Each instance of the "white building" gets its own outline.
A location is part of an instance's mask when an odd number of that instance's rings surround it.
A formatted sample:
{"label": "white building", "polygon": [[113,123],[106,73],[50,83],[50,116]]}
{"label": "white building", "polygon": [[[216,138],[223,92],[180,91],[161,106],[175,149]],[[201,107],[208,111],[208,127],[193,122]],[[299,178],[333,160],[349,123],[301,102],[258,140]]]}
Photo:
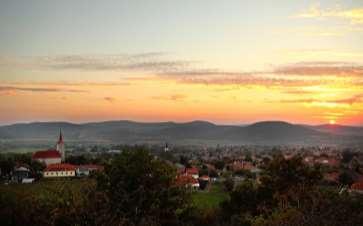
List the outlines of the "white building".
{"label": "white building", "polygon": [[46,169],[44,170],[43,175],[46,178],[65,177],[75,177],[76,175],[76,166],[69,164],[63,163],[65,164],[60,163],[58,164],[54,164],[48,165]]}

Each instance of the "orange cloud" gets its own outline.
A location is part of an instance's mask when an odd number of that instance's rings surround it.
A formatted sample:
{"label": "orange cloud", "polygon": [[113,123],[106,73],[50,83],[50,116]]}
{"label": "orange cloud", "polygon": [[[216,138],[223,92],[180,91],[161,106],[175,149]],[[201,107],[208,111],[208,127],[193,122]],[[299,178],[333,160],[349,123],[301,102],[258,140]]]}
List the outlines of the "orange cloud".
{"label": "orange cloud", "polygon": [[338,99],[325,100],[314,98],[293,99],[284,100],[281,100],[278,102],[283,103],[317,103],[334,104],[338,105],[340,104],[349,105],[358,104],[362,104],[363,102],[363,94],[359,94],[348,98]]}

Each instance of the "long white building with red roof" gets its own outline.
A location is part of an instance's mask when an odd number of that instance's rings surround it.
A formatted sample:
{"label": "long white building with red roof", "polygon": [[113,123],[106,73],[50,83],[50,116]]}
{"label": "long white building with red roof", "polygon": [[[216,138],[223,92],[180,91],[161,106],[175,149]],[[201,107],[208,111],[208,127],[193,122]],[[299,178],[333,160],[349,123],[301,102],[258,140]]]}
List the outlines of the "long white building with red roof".
{"label": "long white building with red roof", "polygon": [[43,175],[45,178],[58,177],[75,177],[76,175],[76,166],[75,166],[71,164],[63,163],[59,163],[57,164],[51,164],[47,166],[43,173]]}

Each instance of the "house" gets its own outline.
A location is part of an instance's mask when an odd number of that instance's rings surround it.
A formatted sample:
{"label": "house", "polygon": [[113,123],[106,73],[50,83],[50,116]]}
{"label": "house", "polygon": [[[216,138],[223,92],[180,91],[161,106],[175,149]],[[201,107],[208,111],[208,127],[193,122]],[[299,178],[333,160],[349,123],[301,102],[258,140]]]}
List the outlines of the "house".
{"label": "house", "polygon": [[303,160],[305,163],[306,164],[310,166],[313,166],[314,164],[314,157],[312,156],[305,156],[305,158]]}
{"label": "house", "polygon": [[46,169],[44,170],[43,175],[46,178],[65,177],[75,177],[76,175],[76,166],[72,165],[73,164],[62,163],[58,163],[56,164],[52,164],[48,165]]}
{"label": "house", "polygon": [[247,170],[251,170],[255,168],[253,164],[251,162],[245,161],[234,161],[233,163],[229,165],[229,167],[232,171]]}
{"label": "house", "polygon": [[203,190],[209,187],[210,183],[210,177],[205,175],[204,175],[200,177],[199,178],[199,188]]}
{"label": "house", "polygon": [[209,182],[210,181],[210,177],[206,175],[202,175],[204,176],[199,177],[199,180],[205,181]]}
{"label": "house", "polygon": [[355,182],[357,183],[353,183],[351,186],[351,191],[363,194],[363,182]]}
{"label": "house", "polygon": [[85,165],[80,165],[76,167],[76,172],[77,176],[88,176],[93,172],[100,172],[104,170],[104,167],[100,165],[92,164],[89,164]]}
{"label": "house", "polygon": [[199,188],[199,184],[198,180],[193,177],[190,175],[182,174],[184,175],[178,175],[176,179],[175,184],[178,186],[183,186],[194,189],[198,189]]}
{"label": "house", "polygon": [[199,172],[198,168],[194,167],[189,167],[191,168],[186,168],[185,171],[185,175],[189,175],[193,177],[194,179],[198,179],[199,177]]}
{"label": "house", "polygon": [[338,167],[340,165],[340,161],[338,159],[331,157],[327,157],[321,156],[315,159],[315,161],[316,164],[326,165],[332,167]]}
{"label": "house", "polygon": [[12,181],[16,183],[23,183],[23,181],[29,181],[25,179],[27,179],[31,177],[31,173],[29,168],[28,167],[24,165],[25,166],[19,166],[15,167],[12,173]]}

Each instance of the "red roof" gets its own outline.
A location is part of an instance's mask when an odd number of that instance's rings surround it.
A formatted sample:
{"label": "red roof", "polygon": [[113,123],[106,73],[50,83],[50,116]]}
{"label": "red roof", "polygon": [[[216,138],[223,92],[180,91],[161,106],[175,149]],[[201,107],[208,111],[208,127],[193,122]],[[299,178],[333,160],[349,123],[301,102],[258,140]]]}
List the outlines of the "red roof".
{"label": "red roof", "polygon": [[199,179],[209,181],[210,179],[210,177],[205,175],[204,175],[200,177],[199,178]]}
{"label": "red roof", "polygon": [[339,173],[337,172],[331,172],[333,173],[328,173],[324,174],[324,179],[328,181],[338,182],[339,178]]}
{"label": "red roof", "polygon": [[254,166],[251,162],[243,161],[234,161],[232,165],[231,166],[234,171],[243,170],[251,170],[255,168]]}
{"label": "red roof", "polygon": [[184,186],[189,185],[198,184],[198,180],[194,179],[192,176],[188,175],[181,175],[177,177],[175,183],[178,186]]}
{"label": "red roof", "polygon": [[75,166],[71,164],[63,163],[60,163],[56,164],[51,164],[44,170],[47,171],[72,171],[76,170],[76,166]]}
{"label": "red roof", "polygon": [[189,168],[187,168],[185,169],[185,173],[190,175],[191,174],[199,174],[199,170],[197,168],[193,167]]}
{"label": "red roof", "polygon": [[351,189],[358,190],[363,190],[363,182],[358,182],[356,183],[355,183],[351,185]]}
{"label": "red roof", "polygon": [[61,158],[61,154],[56,150],[52,149],[48,149],[50,150],[40,151],[33,153],[32,158],[35,159],[39,159],[56,158]]}

